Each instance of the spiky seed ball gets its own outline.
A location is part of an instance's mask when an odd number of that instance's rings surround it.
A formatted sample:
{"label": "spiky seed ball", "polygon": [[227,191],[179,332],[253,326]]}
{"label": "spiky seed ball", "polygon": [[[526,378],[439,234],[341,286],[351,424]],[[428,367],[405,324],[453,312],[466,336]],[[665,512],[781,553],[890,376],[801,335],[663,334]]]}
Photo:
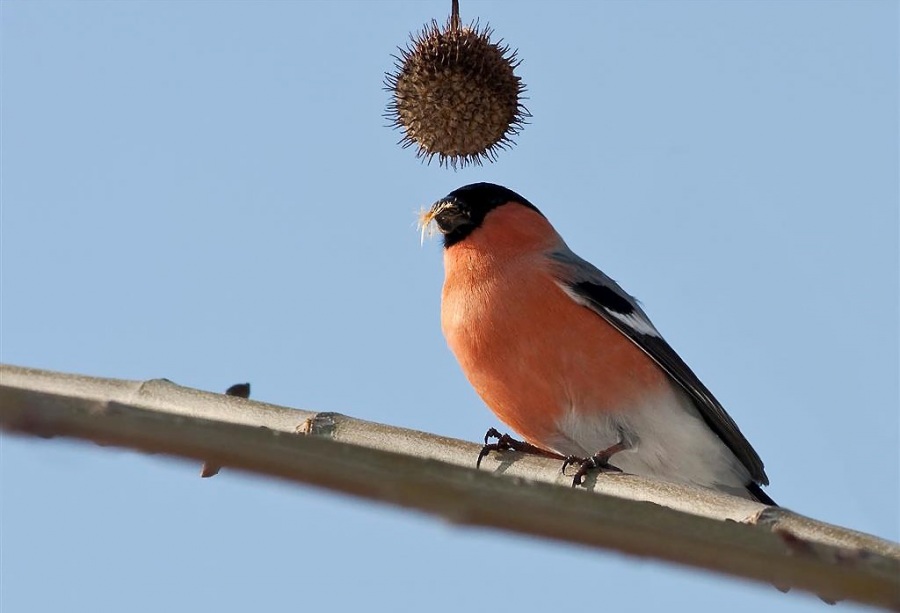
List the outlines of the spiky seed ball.
{"label": "spiky seed ball", "polygon": [[520,62],[503,42],[491,43],[492,30],[487,27],[480,29],[477,23],[462,27],[451,17],[443,29],[434,21],[411,39],[411,44],[396,57],[395,72],[386,75],[385,88],[393,94],[386,116],[394,126],[405,131],[400,143],[404,148],[417,144],[417,156],[429,161],[437,155],[440,164],[457,168],[472,163],[481,165],[484,160],[495,161],[498,149],[507,149],[514,142],[510,139],[519,133],[530,114],[521,102],[525,87],[514,71]]}

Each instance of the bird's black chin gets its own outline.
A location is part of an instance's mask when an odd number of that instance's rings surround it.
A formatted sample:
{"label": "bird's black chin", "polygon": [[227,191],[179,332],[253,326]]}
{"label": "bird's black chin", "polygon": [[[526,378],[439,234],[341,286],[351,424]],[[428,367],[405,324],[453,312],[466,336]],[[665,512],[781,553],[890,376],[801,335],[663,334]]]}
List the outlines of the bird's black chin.
{"label": "bird's black chin", "polygon": [[444,248],[448,248],[466,239],[476,228],[476,226],[472,224],[458,226],[449,232],[443,232],[443,242]]}

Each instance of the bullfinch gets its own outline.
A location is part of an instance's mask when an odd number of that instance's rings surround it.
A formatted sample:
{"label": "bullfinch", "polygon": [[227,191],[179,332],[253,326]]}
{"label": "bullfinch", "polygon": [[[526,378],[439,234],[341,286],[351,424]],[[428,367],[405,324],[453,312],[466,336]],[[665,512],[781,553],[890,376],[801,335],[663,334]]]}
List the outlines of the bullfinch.
{"label": "bullfinch", "polygon": [[422,217],[423,227],[434,223],[443,237],[445,278],[442,291],[441,326],[448,344],[471,385],[497,417],[526,440],[522,442],[490,429],[482,455],[497,449],[523,449],[556,456],[578,466],[572,485],[578,485],[590,469],[618,470],[637,475],[710,488],[771,505],[776,504],[760,487],[769,484],[762,460],[715,397],[666,342],[636,300],[607,275],[574,253],[535,205],[513,191],[490,182],[462,186],[434,204]]}

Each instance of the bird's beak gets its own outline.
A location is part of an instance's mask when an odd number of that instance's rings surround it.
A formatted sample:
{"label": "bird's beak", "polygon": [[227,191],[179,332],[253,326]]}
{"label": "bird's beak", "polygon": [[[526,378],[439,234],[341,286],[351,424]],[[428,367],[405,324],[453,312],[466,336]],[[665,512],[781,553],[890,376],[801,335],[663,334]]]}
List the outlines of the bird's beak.
{"label": "bird's beak", "polygon": [[423,243],[426,236],[432,236],[436,228],[441,234],[446,235],[458,228],[470,223],[470,213],[467,207],[463,206],[459,201],[452,197],[440,200],[427,210],[423,210],[419,215],[419,227],[421,231],[421,238]]}
{"label": "bird's beak", "polygon": [[439,231],[445,235],[470,222],[470,218],[469,211],[463,207],[453,198],[449,198],[438,201],[434,204],[429,212],[431,219],[435,221]]}

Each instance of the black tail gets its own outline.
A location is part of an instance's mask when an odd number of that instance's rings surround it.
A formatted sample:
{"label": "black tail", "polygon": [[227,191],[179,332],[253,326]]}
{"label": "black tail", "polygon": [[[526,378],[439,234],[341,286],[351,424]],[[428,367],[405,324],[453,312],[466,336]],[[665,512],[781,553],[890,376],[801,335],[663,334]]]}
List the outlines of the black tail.
{"label": "black tail", "polygon": [[758,501],[763,504],[776,507],[779,506],[772,498],[767,495],[757,483],[751,482],[746,486],[751,495]]}

